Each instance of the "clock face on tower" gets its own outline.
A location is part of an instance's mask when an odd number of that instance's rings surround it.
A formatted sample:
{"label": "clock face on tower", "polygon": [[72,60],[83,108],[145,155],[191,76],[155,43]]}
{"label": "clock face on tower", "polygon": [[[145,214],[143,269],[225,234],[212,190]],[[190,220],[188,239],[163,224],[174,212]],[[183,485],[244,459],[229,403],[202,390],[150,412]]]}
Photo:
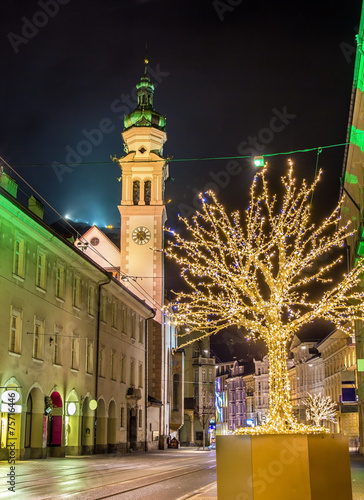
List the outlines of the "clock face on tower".
{"label": "clock face on tower", "polygon": [[135,243],[140,245],[145,244],[149,241],[151,237],[151,233],[150,232],[146,227],[140,226],[134,229],[132,233],[132,238]]}

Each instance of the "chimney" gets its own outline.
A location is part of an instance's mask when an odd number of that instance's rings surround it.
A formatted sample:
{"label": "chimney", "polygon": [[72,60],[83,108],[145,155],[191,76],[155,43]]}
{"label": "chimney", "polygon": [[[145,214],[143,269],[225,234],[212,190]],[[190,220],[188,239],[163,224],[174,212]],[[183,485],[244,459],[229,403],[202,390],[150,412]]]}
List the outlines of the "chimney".
{"label": "chimney", "polygon": [[14,179],[12,178],[7,174],[3,171],[3,167],[1,165],[0,170],[0,185],[1,187],[15,198],[17,198],[17,190],[18,186]]}
{"label": "chimney", "polygon": [[44,205],[36,198],[32,195],[31,196],[28,201],[28,209],[41,219],[43,219],[44,207]]}

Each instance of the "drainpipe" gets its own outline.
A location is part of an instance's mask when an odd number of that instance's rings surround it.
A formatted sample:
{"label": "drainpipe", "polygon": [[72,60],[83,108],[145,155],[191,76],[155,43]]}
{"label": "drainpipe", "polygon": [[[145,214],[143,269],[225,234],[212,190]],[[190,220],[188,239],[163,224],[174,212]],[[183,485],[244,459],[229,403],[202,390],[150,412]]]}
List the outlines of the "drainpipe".
{"label": "drainpipe", "polygon": [[148,451],[148,322],[149,320],[154,318],[156,314],[156,309],[154,309],[153,315],[147,318],[146,317],[145,324],[145,451]]}
{"label": "drainpipe", "polygon": [[[97,311],[96,332],[96,355],[95,378],[96,376],[95,383],[95,397],[96,403],[98,398],[98,389],[99,367],[99,357],[100,335],[100,319],[101,313],[100,315],[101,299],[101,287],[111,282],[112,273],[107,273],[107,281],[98,283]],[[96,410],[94,430],[94,454],[96,454],[96,449],[97,427],[97,408]]]}

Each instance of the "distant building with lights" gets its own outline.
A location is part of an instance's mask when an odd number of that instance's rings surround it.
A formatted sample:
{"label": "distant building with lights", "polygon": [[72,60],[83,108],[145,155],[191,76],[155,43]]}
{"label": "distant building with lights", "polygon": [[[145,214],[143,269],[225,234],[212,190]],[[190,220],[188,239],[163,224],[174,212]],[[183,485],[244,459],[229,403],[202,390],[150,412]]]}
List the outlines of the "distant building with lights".
{"label": "distant building with lights", "polygon": [[243,375],[244,373],[244,366],[235,359],[230,376],[226,379],[228,398],[228,427],[231,432],[241,427],[245,427],[247,425],[246,418],[246,389]]}
{"label": "distant building with lights", "polygon": [[256,421],[256,425],[260,425],[265,422],[268,414],[269,402],[269,367],[268,356],[264,356],[262,360],[254,359],[255,372],[254,375],[255,388],[254,395],[255,405]]}

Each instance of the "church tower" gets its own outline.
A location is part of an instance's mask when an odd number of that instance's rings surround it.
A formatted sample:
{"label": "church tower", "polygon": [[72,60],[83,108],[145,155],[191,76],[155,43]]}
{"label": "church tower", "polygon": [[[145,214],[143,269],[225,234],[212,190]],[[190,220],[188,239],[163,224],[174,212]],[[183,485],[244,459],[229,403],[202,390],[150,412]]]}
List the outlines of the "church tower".
{"label": "church tower", "polygon": [[153,428],[153,443],[149,442],[148,448],[156,446],[164,449],[170,430],[169,422],[170,404],[170,377],[171,351],[174,346],[174,341],[170,326],[165,324],[162,308],[164,303],[163,228],[166,218],[166,210],[164,202],[164,194],[165,182],[168,177],[168,168],[167,159],[163,157],[163,146],[167,138],[165,130],[165,118],[154,110],[153,103],[154,86],[147,73],[147,61],[146,59],[144,73],[136,87],[137,91],[137,107],[124,118],[124,129],[122,133],[126,155],[117,160],[121,168],[122,196],[119,208],[121,219],[121,280],[125,276],[125,285],[156,311],[155,319],[148,321],[148,433]]}
{"label": "church tower", "polygon": [[122,135],[127,155],[118,159],[121,169],[122,197],[119,209],[121,217],[121,269],[128,276],[130,289],[137,294],[156,310],[156,322],[162,323],[161,307],[163,306],[164,292],[163,245],[163,228],[166,218],[166,211],[164,203],[164,190],[165,182],[168,177],[168,169],[167,160],[163,156],[163,146],[167,139],[165,128],[165,118],[154,110],[153,105],[154,86],[147,74],[147,60],[145,60],[145,67],[144,74],[136,86],[138,100],[136,109],[124,118],[124,129]]}

